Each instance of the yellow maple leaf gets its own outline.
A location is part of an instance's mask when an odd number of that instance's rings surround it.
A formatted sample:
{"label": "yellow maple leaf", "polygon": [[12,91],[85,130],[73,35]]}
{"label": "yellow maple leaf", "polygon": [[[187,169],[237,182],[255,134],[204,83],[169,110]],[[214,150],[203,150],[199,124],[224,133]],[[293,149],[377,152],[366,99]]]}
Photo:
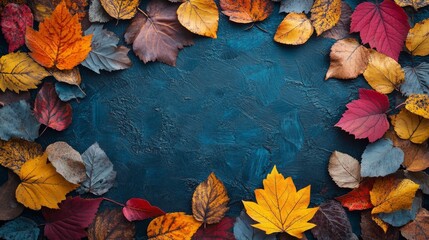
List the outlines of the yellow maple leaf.
{"label": "yellow maple leaf", "polygon": [[427,119],[429,119],[429,96],[425,94],[414,94],[410,96],[409,96],[405,103],[406,104],[405,106],[407,110],[415,114],[423,117]]}
{"label": "yellow maple leaf", "polygon": [[106,12],[112,17],[116,19],[129,19],[133,18],[137,11],[137,8],[139,4],[139,0],[100,0],[101,4]]}
{"label": "yellow maple leaf", "polygon": [[314,31],[312,24],[311,26],[311,21],[307,18],[305,14],[301,13],[289,13],[280,24],[278,28],[274,37],[274,41],[285,44],[296,45],[304,44],[310,38]]}
{"label": "yellow maple leaf", "polygon": [[51,68],[55,67],[60,70],[68,70],[72,69],[86,59],[87,55],[91,50],[91,43],[92,35],[82,36],[82,28],[77,15],[72,16],[72,15],[67,8],[65,2],[63,1],[56,7],[51,16],[39,24],[39,31],[36,31],[31,28],[27,27],[26,34],[26,46],[31,50],[30,56],[41,65],[47,68]]}
{"label": "yellow maple leaf", "polygon": [[217,6],[214,0],[187,0],[182,3],[177,10],[178,19],[181,24],[190,31],[196,34],[213,38],[217,38],[217,34],[219,15]]}
{"label": "yellow maple leaf", "polygon": [[253,226],[264,231],[268,234],[280,232],[285,232],[297,238],[303,238],[303,232],[316,226],[315,224],[307,222],[313,218],[319,207],[308,208],[310,201],[310,185],[298,191],[295,186],[291,177],[285,179],[283,175],[278,173],[275,165],[272,171],[263,182],[263,189],[255,189],[256,202],[243,201],[244,206],[248,215],[258,223]]}
{"label": "yellow maple leaf", "polygon": [[414,55],[421,56],[425,56],[429,54],[429,37],[428,39],[429,31],[429,19],[426,19],[418,23],[411,29],[410,30],[406,39],[406,46],[409,51]]}
{"label": "yellow maple leaf", "polygon": [[338,22],[340,18],[341,14],[341,0],[315,0],[314,4],[311,10],[311,18],[314,27],[318,36],[324,32],[334,27]]}
{"label": "yellow maple leaf", "polygon": [[401,139],[409,140],[414,143],[421,144],[429,138],[429,120],[422,117],[414,114],[403,108],[400,113],[391,117],[391,121],[395,131]]}
{"label": "yellow maple leaf", "polygon": [[67,181],[59,174],[55,170],[51,163],[47,163],[47,153],[29,160],[22,165],[19,175],[22,182],[16,189],[16,197],[18,202],[31,209],[36,210],[40,210],[42,206],[58,209],[58,205],[62,200],[66,199],[66,194],[80,186]]}
{"label": "yellow maple leaf", "polygon": [[162,216],[158,217],[151,221],[148,227],[147,231],[147,235],[150,240],[166,240],[175,239],[186,240],[190,240],[195,233],[201,225],[201,223],[195,220],[193,216],[187,215],[182,212],[178,212],[174,213],[168,213]]}
{"label": "yellow maple leaf", "polygon": [[417,190],[419,189],[419,185],[408,179],[397,179],[393,176],[386,176],[388,177],[377,178],[370,193],[370,198],[371,202],[374,206],[371,212],[372,214],[383,213],[388,213],[403,209],[410,209]]}

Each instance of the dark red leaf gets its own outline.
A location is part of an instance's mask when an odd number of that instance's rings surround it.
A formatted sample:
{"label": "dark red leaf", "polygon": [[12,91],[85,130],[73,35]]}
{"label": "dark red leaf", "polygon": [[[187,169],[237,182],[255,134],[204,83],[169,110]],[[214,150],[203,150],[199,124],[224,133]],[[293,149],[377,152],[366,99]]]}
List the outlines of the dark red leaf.
{"label": "dark red leaf", "polygon": [[9,45],[8,52],[13,52],[25,44],[25,38],[26,26],[33,27],[33,16],[30,9],[27,5],[19,5],[14,3],[10,3],[5,6],[2,12],[1,19],[1,26],[3,34],[5,38]]}
{"label": "dark red leaf", "polygon": [[386,95],[377,92],[372,90],[363,89],[359,89],[359,95],[360,99],[353,101],[346,105],[348,109],[343,115],[339,122],[335,126],[339,127],[349,133],[354,135],[356,139],[368,138],[370,142],[374,142],[382,137],[389,128],[389,124],[386,113],[389,108],[389,101]]}
{"label": "dark red leaf", "polygon": [[70,239],[80,239],[87,236],[85,229],[93,222],[100,204],[103,200],[102,198],[92,199],[83,199],[79,197],[69,198],[59,204],[60,209],[53,209],[43,208],[42,213],[46,221],[44,232],[45,236],[51,240]]}
{"label": "dark red leaf", "polygon": [[402,49],[410,27],[407,15],[404,10],[400,7],[392,0],[385,0],[380,4],[376,4],[369,2],[364,2],[358,5],[351,17],[351,32],[360,32],[361,39],[364,44],[369,43],[371,48],[375,48],[380,52],[385,54],[393,59],[397,60]]}
{"label": "dark red leaf", "polygon": [[45,125],[56,130],[61,131],[67,128],[71,124],[72,120],[72,109],[70,104],[61,101],[56,92],[55,88],[53,84],[46,82],[43,86],[37,95],[35,102],[34,110],[34,114],[36,118],[40,123]]}
{"label": "dark red leaf", "polygon": [[344,195],[336,198],[342,205],[342,206],[346,207],[351,211],[358,210],[362,210],[372,208],[373,206],[370,199],[370,192],[372,189],[374,183],[374,179],[369,179],[362,182],[359,187]]}
{"label": "dark red leaf", "polygon": [[143,220],[160,216],[165,214],[165,212],[159,208],[155,206],[153,206],[146,200],[138,198],[132,198],[127,201],[126,205],[123,209],[123,214],[128,221],[132,221]]}
{"label": "dark red leaf", "polygon": [[192,240],[231,240],[235,239],[232,229],[235,221],[233,218],[225,217],[219,223],[206,226],[202,225],[192,238]]}

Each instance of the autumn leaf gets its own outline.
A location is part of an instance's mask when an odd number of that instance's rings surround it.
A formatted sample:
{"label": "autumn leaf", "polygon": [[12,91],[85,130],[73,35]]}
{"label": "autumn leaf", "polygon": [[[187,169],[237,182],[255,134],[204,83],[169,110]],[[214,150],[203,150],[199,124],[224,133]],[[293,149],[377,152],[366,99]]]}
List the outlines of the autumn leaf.
{"label": "autumn leaf", "polygon": [[82,36],[81,26],[77,15],[72,16],[67,8],[65,2],[61,2],[52,13],[52,15],[39,24],[39,31],[36,31],[30,28],[27,28],[26,35],[26,44],[31,52],[30,55],[33,59],[41,65],[47,68],[51,68],[55,67],[60,70],[70,70],[82,62],[87,56],[91,49],[90,45],[92,36]]}
{"label": "autumn leaf", "polygon": [[422,56],[427,56],[429,53],[429,40],[427,36],[429,33],[429,19],[427,19],[415,24],[415,25],[412,29],[411,28],[406,39],[406,46],[408,50],[413,54],[411,55]]}
{"label": "autumn leaf", "polygon": [[276,234],[266,235],[265,232],[255,228],[251,226],[256,223],[246,214],[245,210],[242,210],[240,214],[236,219],[234,226],[233,232],[236,239],[260,240],[276,240]]}
{"label": "autumn leaf", "polygon": [[360,32],[360,36],[364,45],[368,42],[371,48],[375,48],[380,52],[392,58],[397,61],[400,53],[404,45],[404,42],[407,37],[408,31],[410,28],[408,21],[408,17],[404,10],[400,7],[392,0],[384,0],[382,3],[378,4],[367,2],[360,3],[356,8],[351,17],[351,25],[350,32]]}
{"label": "autumn leaf", "polygon": [[70,70],[62,70],[54,69],[50,71],[52,75],[57,81],[67,83],[67,84],[79,86],[79,85],[81,82],[81,77],[80,72],[78,67],[77,66]]}
{"label": "autumn leaf", "polygon": [[400,113],[395,115],[391,116],[391,121],[395,131],[401,139],[409,140],[414,143],[421,144],[429,138],[429,120],[417,115],[412,114],[412,113],[405,109],[402,109]]}
{"label": "autumn leaf", "polygon": [[217,6],[214,0],[187,0],[181,4],[177,10],[178,19],[181,24],[190,31],[196,34],[204,36],[213,38],[217,38],[217,34],[219,15]]}
{"label": "autumn leaf", "polygon": [[347,79],[354,79],[364,72],[368,64],[370,54],[368,49],[358,43],[355,39],[351,38],[346,38],[348,39],[339,40],[332,46],[330,54],[330,66],[326,74],[325,80],[330,78]]}
{"label": "autumn leaf", "polygon": [[8,105],[4,107],[0,108],[0,122],[2,123],[0,126],[0,139],[4,140],[8,140],[12,138],[21,138],[27,140],[33,141],[39,137],[39,132],[40,124],[34,117],[29,104],[25,100],[21,100],[21,101]]}
{"label": "autumn leaf", "polygon": [[193,215],[196,220],[204,223],[205,224],[214,224],[220,222],[229,208],[227,206],[229,199],[226,189],[222,182],[216,177],[214,173],[211,173],[206,181],[199,184],[194,192],[192,200],[192,207]]}
{"label": "autumn leaf", "polygon": [[318,36],[324,32],[332,28],[337,24],[340,19],[341,13],[341,0],[315,0],[314,4],[311,10],[311,18],[314,27]]}
{"label": "autumn leaf", "polygon": [[23,164],[27,161],[43,154],[43,151],[41,145],[37,143],[28,141],[21,139],[14,138],[6,142],[1,141],[2,143],[0,147],[0,165],[8,168],[13,171],[18,175]]}
{"label": "autumn leaf", "polygon": [[429,95],[425,94],[414,94],[410,96],[409,96],[405,103],[405,108],[412,113],[423,117],[427,119],[429,119]]}
{"label": "autumn leaf", "polygon": [[419,184],[419,189],[425,194],[429,194],[429,176],[426,172],[422,171],[417,172],[405,171],[404,172],[405,177],[409,179],[417,184]]}
{"label": "autumn leaf", "polygon": [[202,226],[197,231],[192,238],[192,240],[209,240],[207,239],[214,240],[235,240],[234,234],[231,231],[234,225],[235,220],[233,218],[225,217],[219,223],[211,225],[207,225],[206,227]]}
{"label": "autumn leaf", "polygon": [[201,223],[195,220],[194,217],[181,212],[175,213],[168,213],[153,220],[150,223],[147,230],[147,235],[149,238],[149,240],[160,240],[177,239],[190,240],[192,236],[196,233],[198,229],[201,225]]}
{"label": "autumn leaf", "polygon": [[5,183],[0,186],[0,221],[8,221],[13,219],[19,216],[24,210],[24,206],[16,201],[15,194],[16,189],[21,181],[18,176],[10,171],[8,171],[8,179]]}
{"label": "autumn leaf", "polygon": [[312,208],[308,208],[310,201],[310,185],[298,191],[295,186],[291,177],[285,179],[282,174],[278,173],[277,169],[275,165],[272,171],[263,182],[264,189],[255,189],[256,203],[248,201],[243,201],[244,206],[248,215],[258,223],[252,226],[262,230],[269,234],[279,232],[284,232],[298,238],[302,238],[303,232],[316,226],[309,222],[318,211],[318,207]]}
{"label": "autumn leaf", "polygon": [[42,208],[42,214],[46,221],[46,224],[44,228],[44,235],[50,239],[81,239],[87,236],[87,232],[84,230],[93,222],[100,204],[103,199],[102,198],[92,199],[85,199],[78,197],[73,198],[68,198],[59,204],[59,209],[52,209]]}
{"label": "autumn leaf", "polygon": [[307,18],[305,14],[301,13],[289,13],[283,20],[280,24],[278,28],[274,37],[275,41],[280,43],[292,45],[297,45],[304,44],[312,35],[314,30],[309,19]]}
{"label": "autumn leaf", "polygon": [[328,170],[330,175],[339,187],[348,188],[358,188],[361,180],[360,171],[360,166],[359,161],[347,154],[336,151],[334,151],[330,157]]}
{"label": "autumn leaf", "polygon": [[407,66],[403,68],[403,69],[405,73],[405,79],[404,83],[400,86],[400,90],[405,96],[409,96],[413,94],[422,94],[424,93],[429,94],[429,63],[424,62],[415,67]]}
{"label": "autumn leaf", "polygon": [[65,102],[69,101],[73,99],[84,98],[86,95],[84,91],[84,87],[82,86],[71,85],[64,83],[59,82],[55,83],[55,89],[61,101]]}
{"label": "autumn leaf", "polygon": [[418,211],[422,208],[422,198],[423,198],[422,194],[419,190],[415,196],[413,200],[412,205],[410,209],[403,209],[399,210],[389,213],[380,213],[376,215],[384,222],[394,227],[400,227],[415,219]]}
{"label": "autumn leaf", "polygon": [[369,62],[367,67],[364,73],[363,72],[364,77],[372,88],[379,92],[385,94],[390,94],[393,90],[398,89],[400,84],[404,81],[405,76],[404,72],[399,64],[393,59],[385,55],[373,50],[370,50]]}
{"label": "autumn leaf", "polygon": [[116,19],[123,19],[121,20],[129,19],[133,18],[137,11],[137,8],[139,4],[139,0],[100,0],[102,6],[107,13],[112,17]]}
{"label": "autumn leaf", "polygon": [[351,8],[346,2],[342,1],[341,4],[341,14],[340,19],[336,25],[332,28],[324,32],[321,36],[325,38],[331,38],[337,40],[343,39],[349,36],[350,34],[349,32],[351,20],[352,11],[353,12]]}
{"label": "autumn leaf", "polygon": [[269,0],[220,0],[220,5],[222,9],[222,13],[228,16],[230,21],[238,23],[252,23],[265,20],[269,16],[273,10],[273,3]]}
{"label": "autumn leaf", "polygon": [[103,240],[130,239],[134,239],[136,230],[134,223],[127,221],[123,215],[120,209],[107,209],[102,212],[97,214],[96,218],[88,228],[88,240]]}
{"label": "autumn leaf", "polygon": [[366,211],[361,213],[361,221],[360,223],[362,235],[361,236],[363,240],[388,240],[399,239],[399,233],[398,228],[391,228],[393,227],[388,228],[387,232],[383,232],[385,231],[377,224],[373,221],[370,211]]}
{"label": "autumn leaf", "polygon": [[58,5],[63,1],[64,1],[68,9],[72,15],[77,15],[80,21],[84,18],[86,14],[87,0],[32,0],[31,3],[31,7],[33,11],[35,18],[36,21],[41,22],[46,18],[52,15],[52,13],[57,5]]}
{"label": "autumn leaf", "polygon": [[0,237],[1,239],[12,240],[38,240],[39,238],[39,233],[40,231],[38,225],[32,220],[24,217],[20,217],[12,221],[7,222],[1,227],[0,228]]}
{"label": "autumn leaf", "polygon": [[58,205],[62,200],[66,199],[65,195],[79,186],[68,182],[60,175],[51,164],[47,162],[47,153],[27,161],[21,168],[19,175],[22,182],[16,189],[16,197],[18,202],[31,209],[36,210],[40,210],[42,206],[58,209]]}
{"label": "autumn leaf", "polygon": [[426,6],[429,5],[429,1],[427,0],[395,0],[396,4],[397,4],[402,7],[411,6],[417,11],[418,9]]}
{"label": "autumn leaf", "polygon": [[1,16],[1,27],[3,35],[8,43],[9,44],[8,51],[12,52],[18,49],[25,44],[25,37],[26,27],[33,27],[33,16],[30,9],[27,5],[21,5],[10,3],[3,9]]}
{"label": "autumn leaf", "polygon": [[377,178],[370,193],[371,202],[374,206],[371,212],[372,214],[383,213],[388,213],[396,211],[402,209],[410,209],[415,195],[419,187],[419,185],[408,179],[397,179],[393,176],[386,176],[388,177]]}
{"label": "autumn leaf", "polygon": [[30,89],[35,89],[42,79],[50,75],[46,70],[35,62],[25,53],[10,53],[5,55],[0,58],[0,88],[3,92],[8,89],[17,93],[20,91],[26,91]]}
{"label": "autumn leaf", "polygon": [[90,22],[97,22],[104,23],[109,21],[112,19],[109,14],[105,11],[101,4],[100,0],[92,0],[88,11],[88,17]]}
{"label": "autumn leaf", "polygon": [[356,139],[368,138],[371,143],[381,138],[389,128],[389,123],[386,114],[389,108],[389,101],[386,95],[381,94],[375,91],[364,89],[359,89],[359,99],[351,102],[346,105],[347,109],[340,120],[335,126],[339,127],[349,133],[354,135]]}
{"label": "autumn leaf", "polygon": [[34,108],[34,114],[36,118],[40,123],[58,131],[62,131],[66,129],[71,124],[72,120],[72,109],[70,104],[62,102],[59,98],[52,83],[46,82],[38,93],[36,97]]}
{"label": "autumn leaf", "polygon": [[30,94],[31,93],[27,92],[16,93],[9,90],[4,91],[6,92],[1,92],[0,90],[0,107],[3,107],[12,103],[14,103],[18,102],[22,100],[28,101],[30,98]]}
{"label": "autumn leaf", "polygon": [[301,12],[307,13],[310,11],[314,3],[314,0],[281,0],[281,3],[279,11],[281,13],[292,13],[290,12],[299,13],[303,13]]}
{"label": "autumn leaf", "polygon": [[427,240],[429,237],[429,211],[423,208],[421,209],[420,209],[417,215],[415,220],[406,225],[400,229],[402,236],[406,238],[408,240]]}
{"label": "autumn leaf", "polygon": [[129,44],[133,44],[133,51],[143,62],[158,61],[174,66],[176,65],[176,61],[179,51],[185,47],[193,44],[192,38],[192,34],[179,23],[176,12],[179,7],[175,4],[169,3],[163,0],[153,0],[148,3],[146,16],[140,13],[138,13],[126,31],[125,36],[125,41]]}
{"label": "autumn leaf", "polygon": [[335,198],[342,204],[342,206],[346,207],[350,210],[348,211],[362,210],[369,209],[373,207],[373,206],[370,199],[370,190],[372,190],[374,182],[374,179],[366,179],[360,184],[358,188],[354,189],[348,193],[339,197]]}
{"label": "autumn leaf", "polygon": [[404,160],[404,152],[399,148],[395,147],[390,139],[381,139],[376,142],[369,144],[366,148],[362,155],[361,168],[361,177],[374,177],[385,176],[392,173],[396,172],[400,167]]}
{"label": "autumn leaf", "polygon": [[132,198],[127,201],[125,206],[122,210],[123,214],[128,221],[133,221],[144,220],[150,218],[157,217],[165,214],[166,213],[159,208],[155,206],[152,206],[147,200],[138,198]]}

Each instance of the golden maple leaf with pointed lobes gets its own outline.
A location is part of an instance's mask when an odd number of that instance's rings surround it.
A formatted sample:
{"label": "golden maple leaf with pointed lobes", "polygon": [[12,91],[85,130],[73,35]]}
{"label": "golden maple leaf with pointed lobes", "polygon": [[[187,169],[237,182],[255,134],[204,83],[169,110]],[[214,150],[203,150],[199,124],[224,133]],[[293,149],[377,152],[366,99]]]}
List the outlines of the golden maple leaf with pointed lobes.
{"label": "golden maple leaf with pointed lobes", "polygon": [[319,208],[308,208],[310,201],[310,185],[298,191],[295,186],[291,177],[286,178],[278,172],[275,165],[272,171],[263,182],[263,189],[255,189],[256,202],[247,201],[243,201],[244,206],[248,215],[258,223],[252,226],[262,230],[268,234],[280,232],[285,232],[292,236],[299,238],[303,238],[303,232],[317,226],[309,222],[313,217]]}

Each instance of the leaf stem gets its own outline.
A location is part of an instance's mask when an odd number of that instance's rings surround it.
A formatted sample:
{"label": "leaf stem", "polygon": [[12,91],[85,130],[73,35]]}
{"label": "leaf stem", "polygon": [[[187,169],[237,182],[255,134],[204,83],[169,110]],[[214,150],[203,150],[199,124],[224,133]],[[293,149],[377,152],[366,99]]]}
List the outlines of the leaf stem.
{"label": "leaf stem", "polygon": [[255,24],[256,27],[262,31],[266,33],[269,33],[268,30],[265,29],[260,26],[261,25]]}
{"label": "leaf stem", "polygon": [[113,203],[120,206],[125,207],[125,205],[114,200],[107,198],[103,197],[103,200],[105,200],[109,202]]}
{"label": "leaf stem", "polygon": [[39,134],[39,138],[40,137],[44,134],[48,127],[46,124],[45,127],[41,133]]}
{"label": "leaf stem", "polygon": [[139,12],[141,12],[143,14],[149,19],[149,17],[147,13],[143,10],[139,8],[137,8]]}

